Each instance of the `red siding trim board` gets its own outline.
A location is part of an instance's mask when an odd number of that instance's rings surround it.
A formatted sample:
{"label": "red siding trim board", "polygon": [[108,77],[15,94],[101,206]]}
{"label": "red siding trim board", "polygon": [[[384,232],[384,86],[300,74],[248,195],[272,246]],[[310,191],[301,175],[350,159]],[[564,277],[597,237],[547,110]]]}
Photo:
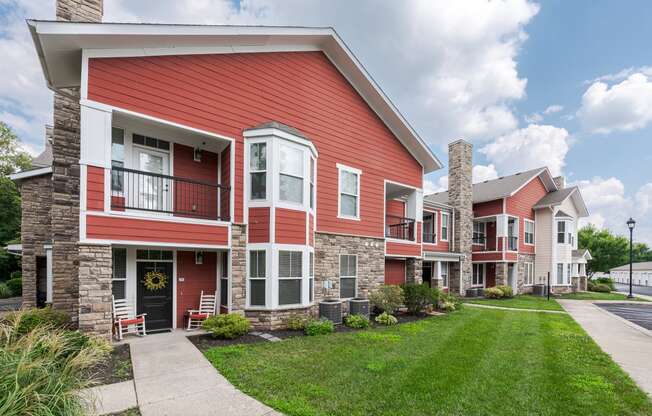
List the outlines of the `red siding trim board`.
{"label": "red siding trim board", "polygon": [[410,257],[421,257],[421,245],[416,244],[412,243],[400,243],[392,241],[386,241],[385,249],[386,255],[394,255]]}
{"label": "red siding trim board", "polygon": [[[235,222],[243,222],[243,130],[267,121],[275,120],[297,128],[309,137],[319,152],[317,186],[317,220],[319,231],[371,236],[384,237],[384,180],[390,180],[418,188],[422,188],[422,167],[411,155],[322,52],[289,52],[114,58],[94,58],[89,60],[88,79],[88,97],[92,100],[236,139],[235,160]],[[337,218],[338,184],[337,163],[361,169],[360,222]],[[222,175],[229,169],[223,162]]]}
{"label": "red siding trim board", "polygon": [[104,211],[104,168],[92,166],[87,166],[87,173],[86,200],[87,210]]}

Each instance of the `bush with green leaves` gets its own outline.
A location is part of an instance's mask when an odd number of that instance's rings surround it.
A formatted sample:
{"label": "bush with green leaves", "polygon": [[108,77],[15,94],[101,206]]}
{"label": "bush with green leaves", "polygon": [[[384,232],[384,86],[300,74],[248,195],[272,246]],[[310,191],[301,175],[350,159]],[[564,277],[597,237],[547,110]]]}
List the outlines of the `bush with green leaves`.
{"label": "bush with green leaves", "polygon": [[590,291],[597,292],[607,293],[611,292],[611,288],[607,285],[606,284],[598,283],[599,284],[595,284],[590,288],[589,289]]}
{"label": "bush with green leaves", "polygon": [[202,324],[202,328],[210,333],[214,338],[227,339],[235,339],[248,333],[251,326],[250,322],[242,315],[234,313],[222,314],[212,316],[204,320]]}
{"label": "bush with green leaves", "polygon": [[0,299],[3,299],[8,298],[13,296],[12,292],[8,286],[7,287],[6,283],[0,282]]}
{"label": "bush with green leaves", "polygon": [[450,312],[461,309],[463,304],[462,300],[458,297],[449,293],[440,292],[439,301],[439,309]]}
{"label": "bush with green leaves", "polygon": [[418,314],[433,303],[437,298],[438,292],[433,292],[429,285],[425,284],[419,284],[407,283],[400,286],[403,290],[404,299],[404,303],[409,313],[414,315]]}
{"label": "bush with green leaves", "polygon": [[288,317],[286,321],[286,325],[289,330],[302,331],[305,329],[306,325],[310,322],[311,318],[305,315],[299,314],[293,314]]}
{"label": "bush with green leaves", "polygon": [[403,289],[399,286],[395,285],[381,285],[378,289],[370,294],[369,299],[372,306],[378,309],[382,312],[386,312],[391,315],[404,303]]}
{"label": "bush with green leaves", "polygon": [[305,334],[311,336],[328,334],[334,332],[335,328],[333,322],[329,320],[325,319],[318,320],[314,320],[308,323],[304,330]]}
{"label": "bush with green leaves", "polygon": [[35,322],[32,318],[24,317],[32,311],[12,313],[0,321],[0,401],[0,414],[9,416],[28,415],[40,416],[63,415],[73,416],[86,414],[84,399],[78,394],[79,390],[90,386],[93,382],[91,370],[108,356],[111,346],[104,340],[88,336],[77,331],[70,331],[43,321],[24,332],[28,326],[25,322]]}
{"label": "bush with green leaves", "polygon": [[388,326],[397,324],[398,322],[397,318],[392,315],[387,313],[388,312],[384,312],[377,316],[376,315],[375,321],[379,324]]}
{"label": "bush with green leaves", "polygon": [[53,310],[50,306],[43,308],[35,308],[24,311],[11,314],[16,320],[16,332],[20,334],[28,333],[38,326],[43,326],[51,328],[66,328],[70,321],[69,316],[65,313],[57,310]]}
{"label": "bush with green leaves", "polygon": [[504,294],[502,290],[497,287],[489,287],[484,290],[484,295],[486,298],[493,299],[498,299],[503,298]]}
{"label": "bush with green leaves", "polygon": [[602,277],[600,278],[592,279],[592,281],[596,284],[603,284],[609,286],[610,290],[614,292],[615,288],[614,282],[611,278],[607,277]]}
{"label": "bush with green leaves", "polygon": [[7,287],[8,287],[12,294],[12,296],[21,296],[22,294],[22,279],[20,278],[12,278],[6,282]]}
{"label": "bush with green leaves", "polygon": [[359,329],[364,329],[369,327],[369,320],[366,316],[359,314],[352,314],[354,315],[349,315],[345,318],[344,322],[347,327]]}
{"label": "bush with green leaves", "polygon": [[513,290],[511,286],[505,285],[497,285],[496,288],[500,290],[503,294],[503,298],[509,298],[513,297]]}

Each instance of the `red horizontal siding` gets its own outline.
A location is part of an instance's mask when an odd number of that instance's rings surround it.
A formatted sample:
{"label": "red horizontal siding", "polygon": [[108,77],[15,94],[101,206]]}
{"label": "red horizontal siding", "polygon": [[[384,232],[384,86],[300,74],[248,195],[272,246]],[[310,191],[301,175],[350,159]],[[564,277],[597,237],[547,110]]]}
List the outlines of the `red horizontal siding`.
{"label": "red horizontal siding", "polygon": [[228,245],[228,227],[223,225],[210,226],[206,225],[178,223],[163,221],[129,218],[107,217],[103,216],[87,215],[86,222],[86,232],[87,238],[94,239],[139,241],[172,243],[185,244]]}
{"label": "red horizontal siding", "polygon": [[215,294],[216,288],[216,266],[217,252],[204,252],[203,264],[199,265],[195,263],[195,251],[177,251],[177,327],[180,328],[184,327],[184,315],[187,310],[199,308],[200,297],[202,290],[206,294],[211,295]]}
{"label": "red horizontal siding", "polygon": [[391,259],[385,259],[385,284],[399,285],[405,283],[406,279],[406,267],[405,260]]}
{"label": "red horizontal siding", "polygon": [[264,243],[270,241],[270,207],[257,207],[255,208],[249,208],[249,228],[248,226],[249,234],[249,243]]}
{"label": "red horizontal siding", "polygon": [[517,261],[518,255],[516,252],[506,252],[505,255],[505,260],[508,261]]}
{"label": "red horizontal siding", "polygon": [[[231,163],[230,154],[231,144],[226,149],[222,151],[220,163],[221,163],[220,171],[221,179],[221,184],[225,186],[231,186],[230,180],[231,176]],[[228,216],[232,219],[233,213],[230,213],[230,201],[232,189],[229,191],[222,191],[220,199],[220,205],[221,215],[224,217]]]}
{"label": "red horizontal siding", "polygon": [[280,208],[276,208],[275,227],[275,242],[283,244],[306,244],[306,213],[307,212]]}
{"label": "red horizontal siding", "polygon": [[503,198],[496,200],[473,204],[473,213],[474,217],[481,217],[494,215],[503,213]]}
{"label": "red horizontal siding", "polygon": [[399,243],[391,241],[386,241],[386,255],[398,255],[412,257],[421,257],[421,245],[413,243]]}
{"label": "red horizontal siding", "polygon": [[[190,179],[216,185],[218,182],[218,154],[203,150],[201,161],[194,161],[194,149],[191,147],[175,143],[173,162],[174,176],[182,178]],[[198,212],[204,214],[211,219],[217,219],[217,210],[218,192],[216,188],[206,186],[202,186],[181,181],[176,181],[174,188],[174,205],[176,210],[187,212]]]}
{"label": "red horizontal siding", "polygon": [[502,260],[502,253],[500,252],[473,252],[472,255],[472,261],[483,261]]}
{"label": "red horizontal siding", "polygon": [[535,247],[532,245],[525,245],[524,232],[525,228],[524,219],[526,218],[534,220],[535,214],[532,208],[541,198],[547,194],[545,186],[540,178],[536,177],[515,194],[511,197],[507,198],[506,205],[507,213],[519,217],[519,234],[518,239],[519,243],[519,252],[530,253],[535,253]]}
{"label": "red horizontal siding", "polygon": [[395,200],[386,200],[386,214],[392,216],[401,217],[405,217],[405,201]]}
{"label": "red horizontal siding", "polygon": [[[308,136],[319,151],[317,187],[318,231],[335,232],[383,237],[384,180],[390,180],[421,188],[422,184],[422,168],[322,52],[291,52],[115,58],[93,58],[89,64],[89,99],[197,128],[236,138],[235,168],[235,222],[242,221],[243,193],[243,145],[242,130],[270,120],[275,120],[295,127]],[[337,218],[338,177],[337,162],[361,169],[360,222]]]}
{"label": "red horizontal siding", "polygon": [[443,244],[433,244],[423,243],[423,251],[434,252],[447,252],[449,251],[447,245],[447,243],[445,248]]}
{"label": "red horizontal siding", "polygon": [[308,231],[309,239],[309,245],[313,247],[314,247],[314,216],[313,214],[309,214],[309,227]]}
{"label": "red horizontal siding", "polygon": [[87,166],[87,210],[104,211],[104,169],[99,167],[91,166]]}

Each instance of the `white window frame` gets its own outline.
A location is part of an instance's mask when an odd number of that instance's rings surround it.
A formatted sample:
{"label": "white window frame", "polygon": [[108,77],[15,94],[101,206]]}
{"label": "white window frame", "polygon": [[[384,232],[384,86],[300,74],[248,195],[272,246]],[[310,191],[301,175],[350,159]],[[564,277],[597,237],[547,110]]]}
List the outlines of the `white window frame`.
{"label": "white window frame", "polygon": [[[358,258],[357,254],[340,254],[339,257],[339,265],[338,263],[339,268],[338,272],[339,276],[339,285],[340,299],[351,299],[357,297],[358,281]],[[355,269],[355,276],[342,276],[341,274],[342,256],[350,257],[354,257],[356,262]],[[354,297],[348,297],[344,298],[341,293],[342,287],[341,280],[344,279],[355,279],[354,290]]]}
{"label": "white window frame", "polygon": [[[276,304],[280,308],[285,308],[297,306],[300,306],[304,304],[304,291],[305,291],[303,283],[305,279],[305,275],[304,264],[305,266],[304,251],[300,250],[285,248],[280,248],[275,251],[277,270],[277,277],[278,283],[276,286]],[[292,277],[280,276],[280,252],[284,252],[301,253],[301,275],[298,277]],[[280,280],[299,280],[301,284],[300,285],[300,299],[299,303],[284,304],[280,304]]]}
{"label": "white window frame", "polygon": [[[568,221],[562,220],[557,220],[556,223],[556,228],[555,232],[556,236],[556,243],[559,244],[566,244],[568,243],[566,239],[567,237],[567,228],[568,230],[566,223]],[[559,240],[559,235],[563,233],[563,240],[561,243]],[[559,231],[559,224],[563,224],[563,231]]]}
{"label": "white window frame", "polygon": [[127,285],[129,262],[128,249],[125,247],[112,247],[112,264],[115,260],[114,255],[115,250],[125,250],[125,278],[116,278],[114,273],[115,271],[112,266],[112,274],[111,279],[112,285],[116,281],[120,281],[125,282],[124,292],[124,299],[128,299],[128,293],[127,295],[128,289]]}
{"label": "white window frame", "polygon": [[[423,242],[423,234],[422,236],[422,242],[426,244],[432,244],[436,245],[438,241],[439,237],[438,229],[439,219],[438,221],[439,212],[435,211],[423,210],[423,213],[427,213],[431,214],[432,218],[433,218],[432,231],[434,234],[434,241],[432,242]],[[425,225],[424,227],[425,222],[422,221],[422,234],[424,233],[425,229]]]}
{"label": "white window frame", "polygon": [[[564,274],[565,269],[564,264],[565,263],[557,263],[556,266],[556,272],[555,285],[560,286],[566,285],[566,280]],[[561,270],[561,277],[560,274],[560,268]]]}
{"label": "white window frame", "polygon": [[[247,297],[246,301],[247,303],[247,307],[261,308],[265,308],[269,303],[269,276],[269,262],[267,250],[264,248],[255,248],[247,250],[247,265],[246,269],[247,277]],[[253,280],[261,280],[265,281],[265,305],[251,305],[251,287],[250,282]],[[258,253],[262,252],[265,256],[265,277],[252,277],[251,275],[253,262],[251,260],[251,256],[254,252]]]}
{"label": "white window frame", "polygon": [[[473,263],[472,268],[472,286],[477,287],[485,287],[486,283],[486,264],[484,263]],[[480,270],[480,265],[482,268],[482,276],[477,276],[477,279],[476,276],[476,270]],[[482,282],[478,283],[480,278],[482,279]]]}
{"label": "white window frame", "polygon": [[[443,212],[441,213],[442,217],[442,220],[440,226],[440,240],[446,242],[450,241],[449,240],[450,224],[450,214],[447,212]],[[444,239],[444,237],[444,229],[446,229],[446,234]]]}
{"label": "white window frame", "polygon": [[[472,243],[472,244],[477,245],[486,245],[486,223],[482,221],[473,221]],[[477,239],[476,235],[483,238],[485,242],[481,243],[474,243],[473,240]],[[480,226],[481,230],[476,231],[476,226]]]}
{"label": "white window frame", "polygon": [[314,263],[315,259],[314,252],[310,251],[308,254],[309,258],[308,281],[308,303],[310,304],[314,303],[314,268],[315,264]]}
{"label": "white window frame", "polygon": [[[360,196],[362,170],[348,166],[339,163],[337,164],[338,172],[338,193],[337,197],[338,203],[338,218],[342,219],[355,220],[360,221]],[[341,184],[342,182],[342,172],[347,172],[353,174],[357,176],[357,195],[347,193],[343,193]],[[342,194],[351,196],[356,197],[356,215],[354,216],[343,214],[341,210],[341,206]]]}
{"label": "white window frame", "polygon": [[[270,183],[269,179],[270,163],[270,141],[263,139],[251,139],[246,142],[247,156],[246,165],[248,171],[247,174],[247,183],[248,187],[247,192],[247,199],[251,202],[264,202],[268,201],[270,188],[269,187]],[[255,145],[259,145],[264,143],[265,147],[265,170],[251,170],[251,157],[252,156],[251,147]],[[252,198],[252,173],[265,173],[265,198]]]}
{"label": "white window frame", "polygon": [[525,262],[524,265],[524,285],[526,286],[530,286],[534,284],[534,263],[530,262]]}
{"label": "white window frame", "polygon": [[[528,219],[524,219],[524,245],[534,246],[535,244],[535,221]],[[532,242],[528,244],[528,239],[526,235],[531,234],[532,238]],[[531,223],[532,231],[530,234],[528,231],[528,225],[530,225]]]}
{"label": "white window frame", "polygon": [[440,276],[442,280],[442,288],[448,288],[449,280],[449,262],[440,262]]}
{"label": "white window frame", "polygon": [[[283,204],[294,208],[301,207],[305,207],[307,199],[306,184],[306,173],[308,169],[306,167],[306,150],[305,146],[296,144],[287,140],[279,140],[277,142],[275,154],[275,184],[275,190],[276,198],[280,206]],[[300,152],[301,156],[300,162],[301,168],[301,176],[297,176],[293,174],[285,173],[281,170],[281,161],[280,154],[283,147],[291,148]],[[294,178],[301,179],[301,202],[286,200],[282,199],[280,194],[281,190],[281,177],[282,175]]]}

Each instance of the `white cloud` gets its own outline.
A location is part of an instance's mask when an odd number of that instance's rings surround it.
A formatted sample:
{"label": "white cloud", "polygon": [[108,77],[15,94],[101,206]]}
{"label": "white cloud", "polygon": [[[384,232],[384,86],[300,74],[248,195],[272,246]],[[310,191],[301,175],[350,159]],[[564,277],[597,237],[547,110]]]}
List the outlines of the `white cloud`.
{"label": "white cloud", "polygon": [[652,213],[652,183],[647,183],[641,187],[635,196],[636,206],[640,216],[644,216]]}
{"label": "white cloud", "polygon": [[598,82],[610,82],[621,81],[627,78],[631,75],[635,73],[641,73],[648,76],[652,76],[652,66],[642,66],[640,67],[629,67],[615,73],[602,75],[591,80],[587,80],[583,83],[588,84],[592,84]]}
{"label": "white cloud", "polygon": [[429,179],[424,179],[424,195],[440,192],[448,190],[448,174],[439,178],[435,182]]}
{"label": "white cloud", "polygon": [[[228,0],[207,0],[147,1],[113,0],[104,2],[106,21],[217,24],[333,26],[369,71],[420,133],[432,144],[443,145],[455,137],[465,137],[472,140],[485,140],[515,129],[518,123],[510,105],[524,96],[527,80],[518,75],[516,58],[523,43],[527,38],[525,27],[538,12],[540,6],[528,0],[489,1],[473,0],[462,2],[415,0],[409,3],[371,0],[352,2],[346,0],[324,1],[289,0],[280,2],[271,0],[244,0],[239,3]],[[42,126],[51,116],[51,94],[46,88],[31,40],[24,22],[25,17],[54,18],[53,0],[44,2],[40,0],[0,0],[0,5],[8,10],[1,23],[10,29],[0,29],[0,50],[5,64],[0,68],[0,109],[24,119],[25,125]],[[31,143],[42,143],[42,133],[34,129],[19,132],[29,138]]]}
{"label": "white cloud", "polygon": [[[475,183],[497,178],[498,175],[494,165],[490,164],[491,165],[474,165],[472,171],[472,182]],[[448,175],[445,175],[438,178],[436,182],[426,178],[424,178],[424,194],[429,194],[437,192],[448,191]]]}
{"label": "white cloud", "polygon": [[482,182],[482,181],[496,179],[498,176],[495,166],[492,164],[487,165],[474,165],[472,171],[472,175],[473,183]]}
{"label": "white cloud", "polygon": [[537,113],[532,113],[532,114],[524,116],[524,121],[529,124],[535,124],[540,122],[543,121],[543,117],[541,114]]}
{"label": "white cloud", "polygon": [[565,164],[564,159],[569,149],[570,135],[565,129],[547,125],[531,124],[525,128],[516,130],[499,138],[479,149],[496,168],[501,173],[509,174],[514,172],[526,170],[544,166],[548,167],[553,175],[560,175]]}
{"label": "white cloud", "polygon": [[603,82],[595,82],[587,89],[582,98],[582,105],[577,114],[585,128],[590,131],[600,133],[608,133],[615,130],[629,131],[645,127],[652,119],[652,79],[643,73],[638,72],[630,75],[620,83],[610,86]]}
{"label": "white cloud", "polygon": [[550,114],[556,113],[562,111],[564,107],[561,105],[554,104],[556,105],[551,105],[546,108],[543,113],[547,115]]}

